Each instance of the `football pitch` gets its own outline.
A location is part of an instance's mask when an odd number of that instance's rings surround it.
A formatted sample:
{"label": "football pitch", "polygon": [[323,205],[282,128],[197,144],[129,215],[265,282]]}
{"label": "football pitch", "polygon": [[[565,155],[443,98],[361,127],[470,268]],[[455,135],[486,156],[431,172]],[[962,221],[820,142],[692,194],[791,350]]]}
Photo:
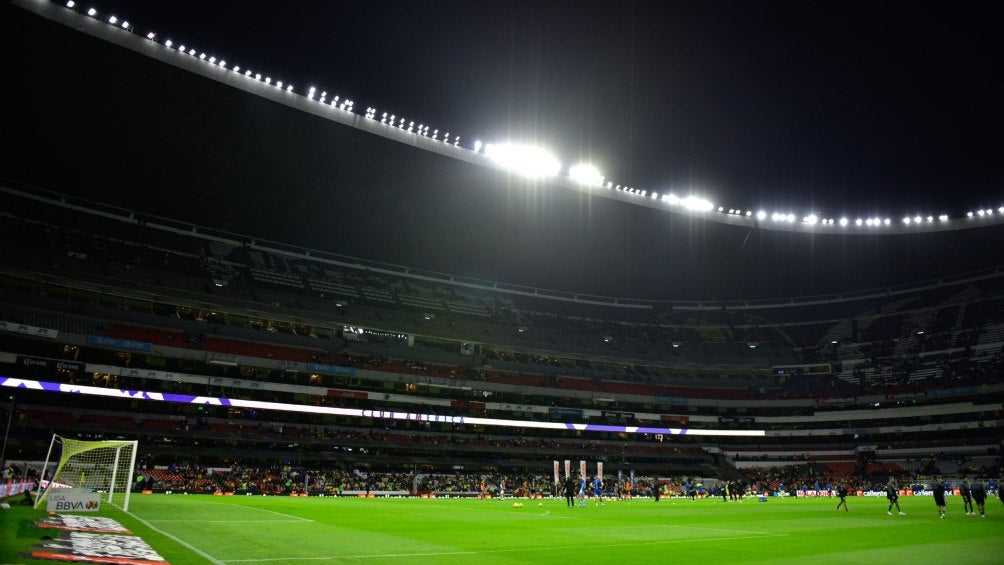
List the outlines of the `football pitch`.
{"label": "football pitch", "polygon": [[[567,507],[563,499],[521,500],[523,508],[513,508],[513,500],[312,498],[176,495],[134,495],[128,514],[105,505],[101,515],[113,518],[142,538],[171,564],[308,564],[334,562],[408,564],[619,563],[630,565],[645,563],[795,563],[998,564],[1004,562],[1004,506],[995,498],[987,501],[987,518],[963,515],[961,500],[950,499],[947,519],[939,519],[931,497],[901,498],[904,515],[887,516],[884,498],[849,497],[850,512],[835,511],[836,499],[748,499],[741,503],[710,499],[693,501],[682,499],[607,501],[604,506]],[[31,524],[46,513],[18,506],[0,514],[0,563],[26,562],[16,555],[45,535]]]}

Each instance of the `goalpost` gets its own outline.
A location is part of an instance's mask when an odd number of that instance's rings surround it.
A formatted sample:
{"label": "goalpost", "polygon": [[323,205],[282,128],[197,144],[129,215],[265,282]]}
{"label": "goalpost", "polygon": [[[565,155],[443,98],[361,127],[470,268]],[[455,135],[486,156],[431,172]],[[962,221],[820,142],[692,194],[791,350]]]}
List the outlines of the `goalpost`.
{"label": "goalpost", "polygon": [[[42,479],[33,507],[39,508],[53,489],[74,488],[107,495],[106,502],[116,505],[127,512],[131,492],[138,442],[134,440],[84,441],[66,438],[54,433],[42,472]],[[54,469],[49,474],[50,466]]]}

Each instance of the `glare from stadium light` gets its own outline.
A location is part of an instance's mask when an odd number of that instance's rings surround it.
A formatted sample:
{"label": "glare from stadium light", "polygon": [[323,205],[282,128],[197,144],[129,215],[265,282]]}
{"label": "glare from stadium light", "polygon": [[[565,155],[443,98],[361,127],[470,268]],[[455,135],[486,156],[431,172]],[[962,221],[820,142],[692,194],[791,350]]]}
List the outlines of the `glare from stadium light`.
{"label": "glare from stadium light", "polygon": [[810,215],[803,218],[803,222],[812,225],[814,225],[818,223],[818,217],[814,214],[810,214]]}
{"label": "glare from stadium light", "polygon": [[483,145],[483,144],[480,140],[476,140],[474,144],[474,152],[477,153],[482,149]]}
{"label": "glare from stadium light", "polygon": [[701,212],[706,212],[711,210],[715,207],[709,200],[692,195],[680,200],[680,204],[685,208],[692,211]]}
{"label": "glare from stadium light", "polygon": [[918,215],[914,217],[914,222],[918,224],[922,223],[922,217]]}
{"label": "glare from stadium light", "polygon": [[128,20],[124,20],[123,22],[122,20],[121,27],[124,29],[128,30],[131,26]]}
{"label": "glare from stadium light", "polygon": [[94,17],[97,13],[96,9],[92,7],[87,12],[88,15],[92,17]]}
{"label": "glare from stadium light", "polygon": [[169,39],[164,42],[165,46],[169,48],[173,46],[173,41]]}
{"label": "glare from stadium light", "polygon": [[585,186],[601,186],[605,178],[594,165],[586,163],[581,163],[573,166],[569,169],[569,177],[578,183]]}
{"label": "glare from stadium light", "polygon": [[891,219],[889,218],[885,218],[883,221],[884,225],[891,225]]}
{"label": "glare from stadium light", "polygon": [[215,64],[216,60],[216,59],[214,56],[209,58],[209,62],[212,64]]}
{"label": "glare from stadium light", "polygon": [[[516,174],[530,178],[540,178],[553,177],[561,171],[561,164],[555,156],[546,150],[533,146],[509,143],[495,144],[486,147],[485,154],[495,163]],[[448,133],[443,141],[448,140]]]}
{"label": "glare from stadium light", "polygon": [[948,215],[944,214],[943,214],[939,216],[939,221],[944,222],[949,220]]}
{"label": "glare from stadium light", "polygon": [[855,220],[855,225],[860,226],[864,223],[863,222],[862,219],[859,218]]}
{"label": "glare from stadium light", "polygon": [[847,226],[849,222],[849,221],[846,217],[839,219],[839,224],[842,226]]}
{"label": "glare from stadium light", "polygon": [[75,7],[75,3],[73,0],[69,0],[68,2],[67,0],[66,7],[69,8],[73,8]]}
{"label": "glare from stadium light", "polygon": [[113,15],[108,18],[108,22],[111,24],[116,24],[118,21],[117,17]]}
{"label": "glare from stadium light", "polygon": [[178,51],[183,53],[186,52],[186,48],[184,44],[180,44],[178,48]]}
{"label": "glare from stadium light", "polygon": [[766,211],[762,210],[761,210],[757,212],[756,217],[759,220],[764,220],[767,216],[767,215]]}

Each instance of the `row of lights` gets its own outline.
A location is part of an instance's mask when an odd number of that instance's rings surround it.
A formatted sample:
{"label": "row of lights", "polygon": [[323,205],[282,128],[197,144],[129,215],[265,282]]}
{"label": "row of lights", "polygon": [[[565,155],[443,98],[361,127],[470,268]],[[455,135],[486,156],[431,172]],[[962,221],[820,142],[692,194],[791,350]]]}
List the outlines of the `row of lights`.
{"label": "row of lights", "polygon": [[[472,152],[484,155],[496,165],[523,176],[534,179],[543,179],[558,176],[562,170],[561,162],[548,151],[537,147],[510,143],[492,144],[475,140]],[[582,186],[601,188],[641,198],[659,201],[671,206],[679,206],[693,212],[710,212],[715,210],[714,203],[693,194],[682,198],[672,193],[659,193],[608,182],[594,165],[580,164],[569,168],[567,177]],[[894,221],[890,218],[821,218],[814,213],[800,218],[793,213],[775,212],[770,214],[762,210],[755,213],[757,221],[792,224],[817,225],[861,226],[872,227],[890,226]],[[452,136],[447,132],[440,138],[439,130],[407,119],[383,112],[379,120],[381,124],[456,147],[460,147],[460,135]],[[352,114],[354,107],[354,100],[335,96],[329,100],[327,91],[318,93],[316,87],[310,86],[306,98]],[[902,218],[901,224],[920,226],[937,221],[943,223],[951,220],[947,214],[936,216],[915,216]],[[197,57],[210,64],[227,69],[227,62],[199,52],[182,44],[177,47],[178,52]],[[245,69],[242,75],[292,93],[293,86]],[[1004,205],[995,210],[988,208],[967,212],[967,218],[984,218],[1004,215]],[[717,213],[743,217],[754,217],[754,211],[718,206]],[[126,20],[110,14],[106,22],[132,33],[134,27]],[[367,107],[363,118],[376,121],[378,110],[373,107]],[[87,15],[96,18],[100,15],[93,6],[86,11]],[[66,0],[66,8],[76,9],[75,0]],[[150,32],[145,35],[148,40],[155,41],[157,34]],[[171,49],[174,43],[167,39],[162,45]],[[232,71],[241,73],[241,66],[233,66]]]}

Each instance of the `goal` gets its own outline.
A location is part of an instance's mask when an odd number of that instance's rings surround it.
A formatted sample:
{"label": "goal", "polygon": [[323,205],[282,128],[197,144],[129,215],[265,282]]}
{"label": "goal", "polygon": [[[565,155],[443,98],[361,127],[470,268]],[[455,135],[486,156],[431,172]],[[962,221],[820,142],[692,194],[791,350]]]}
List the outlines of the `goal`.
{"label": "goal", "polygon": [[35,500],[35,508],[40,507],[53,489],[69,488],[82,489],[101,494],[104,500],[127,511],[131,492],[138,442],[134,440],[86,441],[67,438],[54,434],[42,473],[43,478]]}

